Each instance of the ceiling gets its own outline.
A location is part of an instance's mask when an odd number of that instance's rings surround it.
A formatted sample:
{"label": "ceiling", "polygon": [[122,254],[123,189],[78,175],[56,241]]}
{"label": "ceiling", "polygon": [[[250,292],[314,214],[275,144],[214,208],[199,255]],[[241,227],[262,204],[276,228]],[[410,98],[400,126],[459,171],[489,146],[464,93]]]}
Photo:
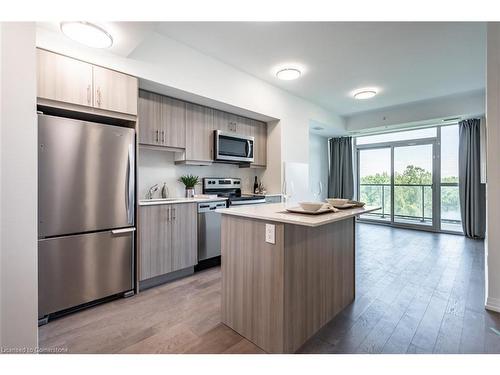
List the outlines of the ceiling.
{"label": "ceiling", "polygon": [[[345,116],[349,114],[485,88],[486,23],[445,22],[429,23],[385,23],[367,22],[363,23],[321,22],[163,22],[156,25],[157,31],[261,79]],[[300,79],[293,81],[280,81],[275,76],[275,68],[288,63],[303,66],[304,73]],[[381,93],[374,98],[367,100],[353,100],[352,91],[362,87],[377,87]]]}
{"label": "ceiling", "polygon": [[[114,44],[110,51],[123,56],[128,56],[152,32],[157,32],[185,44],[267,82],[320,105],[341,115],[346,116],[361,112],[485,88],[486,23],[461,22],[409,23],[371,22],[109,22],[100,24],[114,36]],[[277,68],[288,64],[300,66],[303,73],[300,79],[289,81],[278,80],[275,74]],[[352,91],[363,87],[375,87],[380,91],[376,97],[368,100],[353,100]],[[58,23],[40,23],[41,27],[58,32]]]}

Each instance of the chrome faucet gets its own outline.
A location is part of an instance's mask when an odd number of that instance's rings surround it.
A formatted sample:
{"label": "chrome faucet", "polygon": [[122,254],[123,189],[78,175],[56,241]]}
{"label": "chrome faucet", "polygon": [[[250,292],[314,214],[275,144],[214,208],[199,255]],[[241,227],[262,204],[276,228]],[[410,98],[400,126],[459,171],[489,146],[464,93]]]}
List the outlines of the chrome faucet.
{"label": "chrome faucet", "polygon": [[149,188],[148,193],[146,195],[146,199],[153,199],[153,194],[159,189],[158,184],[155,184]]}

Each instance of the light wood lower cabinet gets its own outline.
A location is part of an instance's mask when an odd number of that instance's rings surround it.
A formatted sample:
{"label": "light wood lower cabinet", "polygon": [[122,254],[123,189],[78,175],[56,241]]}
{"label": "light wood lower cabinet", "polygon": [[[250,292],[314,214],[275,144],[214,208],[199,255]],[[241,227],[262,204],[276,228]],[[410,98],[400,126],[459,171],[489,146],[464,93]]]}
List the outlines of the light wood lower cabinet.
{"label": "light wood lower cabinet", "polygon": [[308,339],[352,302],[355,296],[355,246],[354,242],[355,228],[354,217],[316,227],[278,223],[272,223],[275,227],[275,244],[265,242],[267,221],[227,215],[223,214],[221,228],[222,278],[221,319],[223,323],[267,352],[272,353],[293,353],[303,345]]}
{"label": "light wood lower cabinet", "polygon": [[189,267],[194,266],[197,262],[197,208],[195,203],[181,203],[177,204],[139,206],[139,253],[140,281],[145,280]]}
{"label": "light wood lower cabinet", "polygon": [[171,213],[172,219],[170,225],[171,233],[170,231],[172,255],[172,271],[183,269],[197,264],[197,205],[192,203],[186,204],[175,204],[171,206]]}

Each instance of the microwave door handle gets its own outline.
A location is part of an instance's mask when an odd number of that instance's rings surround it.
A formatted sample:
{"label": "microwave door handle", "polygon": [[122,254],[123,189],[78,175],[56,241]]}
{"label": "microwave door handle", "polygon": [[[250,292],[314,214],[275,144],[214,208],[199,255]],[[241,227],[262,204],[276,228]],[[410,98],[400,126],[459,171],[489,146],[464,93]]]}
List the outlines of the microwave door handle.
{"label": "microwave door handle", "polygon": [[247,140],[246,145],[247,153],[246,157],[249,158],[250,158],[251,152],[251,141],[249,140]]}
{"label": "microwave door handle", "polygon": [[254,145],[253,141],[249,141],[249,156],[247,157],[251,158],[253,153],[253,145]]}

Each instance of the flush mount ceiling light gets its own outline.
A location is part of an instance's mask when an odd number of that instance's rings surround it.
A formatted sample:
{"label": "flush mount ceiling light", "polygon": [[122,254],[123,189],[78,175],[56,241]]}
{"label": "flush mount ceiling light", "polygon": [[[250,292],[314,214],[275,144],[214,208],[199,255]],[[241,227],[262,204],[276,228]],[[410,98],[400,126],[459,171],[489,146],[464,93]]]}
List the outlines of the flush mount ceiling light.
{"label": "flush mount ceiling light", "polygon": [[376,94],[377,96],[377,90],[373,89],[359,89],[361,90],[356,90],[353,95],[355,99],[359,100],[363,100],[373,98]]}
{"label": "flush mount ceiling light", "polygon": [[60,27],[61,31],[69,38],[82,44],[95,48],[108,48],[112,46],[113,42],[112,36],[102,28],[94,24],[87,22],[61,22]]}
{"label": "flush mount ceiling light", "polygon": [[280,70],[276,73],[276,77],[281,80],[294,80],[300,77],[302,72],[298,69],[294,68],[285,68]]}

